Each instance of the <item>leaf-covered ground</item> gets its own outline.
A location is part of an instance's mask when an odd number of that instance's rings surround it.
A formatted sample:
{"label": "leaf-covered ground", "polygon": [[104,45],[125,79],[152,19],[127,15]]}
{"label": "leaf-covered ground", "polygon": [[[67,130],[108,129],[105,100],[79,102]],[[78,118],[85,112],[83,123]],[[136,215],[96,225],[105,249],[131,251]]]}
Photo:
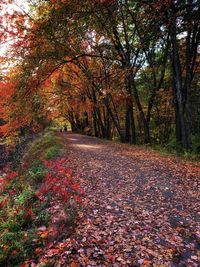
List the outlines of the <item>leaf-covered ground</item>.
{"label": "leaf-covered ground", "polygon": [[[72,236],[55,244],[48,252],[54,259],[55,266],[115,266],[184,266],[197,267],[200,260],[200,196],[199,192],[200,178],[200,166],[196,163],[186,162],[169,157],[162,157],[157,153],[148,151],[137,147],[109,142],[90,137],[67,133],[63,135],[69,147],[68,162],[70,168],[74,170],[75,174],[80,176],[81,184],[85,191],[85,196],[83,201],[82,208],[79,212],[75,232]],[[57,250],[63,252],[57,255]]]}

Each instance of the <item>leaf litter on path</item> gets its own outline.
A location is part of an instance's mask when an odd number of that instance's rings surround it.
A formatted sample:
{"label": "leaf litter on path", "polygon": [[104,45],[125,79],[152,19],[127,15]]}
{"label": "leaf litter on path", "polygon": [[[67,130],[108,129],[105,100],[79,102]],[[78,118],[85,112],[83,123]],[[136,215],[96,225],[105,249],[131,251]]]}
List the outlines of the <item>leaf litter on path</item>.
{"label": "leaf litter on path", "polygon": [[[80,182],[85,191],[85,196],[82,207],[79,211],[75,231],[67,240],[60,241],[62,249],[53,257],[52,266],[111,266],[115,267],[126,266],[159,266],[183,266],[198,267],[200,260],[200,189],[200,166],[196,163],[185,162],[171,157],[162,157],[158,153],[147,151],[142,148],[110,142],[75,134],[68,134],[64,136],[69,147],[68,159],[67,163],[76,175],[80,176]],[[59,246],[59,242],[55,242],[54,247]]]}

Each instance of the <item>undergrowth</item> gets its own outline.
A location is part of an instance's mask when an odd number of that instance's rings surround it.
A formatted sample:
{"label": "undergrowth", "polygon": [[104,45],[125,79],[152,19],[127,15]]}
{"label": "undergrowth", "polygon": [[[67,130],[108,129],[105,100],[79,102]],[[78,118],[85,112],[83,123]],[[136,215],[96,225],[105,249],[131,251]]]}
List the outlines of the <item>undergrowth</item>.
{"label": "undergrowth", "polygon": [[157,144],[153,144],[150,146],[145,146],[148,148],[158,151],[161,155],[165,155],[170,156],[170,155],[174,156],[187,160],[200,161],[200,138],[198,137],[194,137],[192,140],[192,145],[190,150],[184,150],[177,148],[176,141],[175,139],[170,140],[170,142],[163,146]]}
{"label": "undergrowth", "polygon": [[[74,197],[75,201],[79,201],[78,185],[73,182],[73,178],[69,169],[64,166],[65,160],[60,158],[62,143],[62,139],[58,136],[56,132],[48,131],[33,142],[24,156],[18,171],[7,170],[0,179],[0,266],[18,266],[27,259],[37,257],[37,252],[42,250],[42,248],[45,244],[46,234],[38,230],[42,226],[48,227],[50,219],[46,208],[48,207],[53,197],[59,199],[68,205],[71,198]],[[62,182],[63,187],[59,187],[60,182]]]}

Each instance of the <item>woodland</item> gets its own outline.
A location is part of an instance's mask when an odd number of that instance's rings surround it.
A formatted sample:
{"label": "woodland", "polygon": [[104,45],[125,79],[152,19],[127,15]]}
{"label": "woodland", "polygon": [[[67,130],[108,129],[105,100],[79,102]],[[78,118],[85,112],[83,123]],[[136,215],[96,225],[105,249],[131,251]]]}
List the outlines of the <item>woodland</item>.
{"label": "woodland", "polygon": [[198,154],[199,150],[200,123],[199,116],[200,95],[199,90],[199,46],[200,34],[199,1],[174,1],[170,0],[162,1],[116,1],[110,0],[100,1],[85,1],[81,3],[77,1],[30,1],[28,10],[22,7],[13,11],[8,6],[14,1],[2,0],[1,5],[1,42],[10,46],[5,56],[1,57],[2,66],[10,66],[9,71],[1,73],[1,132],[5,135],[23,135],[32,131],[38,131],[60,116],[71,123],[72,131],[83,132],[102,138],[120,140],[124,142],[136,144],[155,144],[182,151],[192,151]]}
{"label": "woodland", "polygon": [[[0,188],[0,266],[40,267],[47,266],[69,267],[94,266],[156,266],[185,266],[198,267],[200,256],[198,251],[200,234],[198,220],[199,216],[200,140],[200,0],[195,0],[0,0]],[[60,132],[66,125],[70,133]]]}

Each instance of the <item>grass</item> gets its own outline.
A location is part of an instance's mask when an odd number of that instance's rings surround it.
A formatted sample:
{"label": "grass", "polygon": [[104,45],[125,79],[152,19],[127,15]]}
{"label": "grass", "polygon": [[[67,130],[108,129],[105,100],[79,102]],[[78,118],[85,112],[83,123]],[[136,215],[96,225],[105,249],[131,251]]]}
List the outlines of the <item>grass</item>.
{"label": "grass", "polygon": [[23,159],[23,160],[28,167],[41,164],[42,160],[46,159],[47,160],[53,159],[57,157],[62,146],[62,142],[61,138],[57,135],[55,131],[51,130],[46,132],[40,137],[32,143],[28,151],[25,155]]}

